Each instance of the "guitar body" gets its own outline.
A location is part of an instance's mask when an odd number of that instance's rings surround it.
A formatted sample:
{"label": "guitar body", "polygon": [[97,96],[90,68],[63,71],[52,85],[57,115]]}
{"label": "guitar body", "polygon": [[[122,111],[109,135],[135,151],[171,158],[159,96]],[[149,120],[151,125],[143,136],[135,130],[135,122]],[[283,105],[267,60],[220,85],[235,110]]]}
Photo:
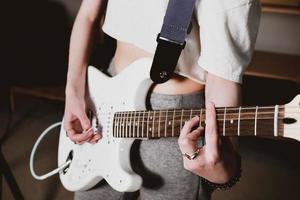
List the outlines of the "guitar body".
{"label": "guitar body", "polygon": [[[119,74],[111,78],[93,67],[88,67],[87,80],[87,107],[91,110],[93,114],[90,118],[92,122],[92,127],[102,133],[103,138],[95,144],[86,143],[79,145],[73,143],[66,135],[64,128],[62,127],[60,133],[58,155],[58,165],[64,164],[68,160],[72,161],[65,169],[60,172],[60,179],[65,188],[71,191],[88,190],[104,178],[112,188],[121,192],[129,192],[138,190],[141,186],[143,179],[132,170],[130,162],[130,150],[135,138],[143,138],[178,137],[184,122],[190,120],[193,116],[198,115],[200,119],[200,123],[205,122],[205,109],[183,109],[146,111],[146,98],[152,83],[149,76],[152,62],[151,58],[143,58],[134,62],[128,66]],[[283,137],[295,139],[300,141],[299,127],[300,123],[300,94],[293,101],[285,105],[245,107],[225,107],[216,109],[217,114],[218,132],[219,136],[250,136]]]}
{"label": "guitar body", "polygon": [[[73,143],[66,135],[64,128],[62,127],[60,133],[58,153],[58,164],[61,165],[68,159],[72,160],[71,165],[60,173],[61,181],[65,188],[71,191],[87,190],[92,187],[104,178],[115,190],[122,192],[127,191],[136,191],[141,187],[142,181],[141,177],[133,172],[130,163],[130,150],[134,139],[113,138],[113,134],[112,126],[114,113],[118,111],[135,110],[146,110],[145,103],[148,91],[152,84],[149,77],[152,60],[147,58],[142,58],[132,63],[118,75],[113,77],[109,77],[92,66],[88,67],[87,86],[87,100],[88,106],[93,112],[95,116],[92,121],[93,127],[96,127],[102,134],[103,138],[95,144],[86,143],[79,145]],[[97,128],[96,118],[100,122]]]}

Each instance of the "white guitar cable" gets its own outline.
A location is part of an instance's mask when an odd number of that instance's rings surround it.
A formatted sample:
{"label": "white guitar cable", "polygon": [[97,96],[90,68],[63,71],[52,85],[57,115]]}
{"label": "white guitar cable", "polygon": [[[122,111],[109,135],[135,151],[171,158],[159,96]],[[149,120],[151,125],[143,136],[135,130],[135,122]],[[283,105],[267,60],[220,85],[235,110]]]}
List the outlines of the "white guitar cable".
{"label": "white guitar cable", "polygon": [[42,140],[50,131],[51,130],[56,127],[60,126],[62,123],[63,122],[58,122],[51,125],[47,128],[44,130],[35,143],[32,150],[30,157],[30,171],[33,177],[38,180],[43,180],[52,176],[61,171],[66,167],[71,164],[72,161],[70,160],[67,161],[61,165],[57,168],[43,175],[37,175],[34,170],[33,163],[34,158],[36,150],[38,146]]}

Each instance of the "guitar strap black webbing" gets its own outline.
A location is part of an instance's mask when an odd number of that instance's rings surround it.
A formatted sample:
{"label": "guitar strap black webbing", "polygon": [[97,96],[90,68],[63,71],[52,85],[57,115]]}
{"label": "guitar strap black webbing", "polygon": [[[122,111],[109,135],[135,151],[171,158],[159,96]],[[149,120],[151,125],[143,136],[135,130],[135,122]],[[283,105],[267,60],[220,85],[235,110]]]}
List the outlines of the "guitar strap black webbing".
{"label": "guitar strap black webbing", "polygon": [[170,79],[174,71],[178,61],[180,55],[182,50],[185,46],[185,40],[189,27],[191,24],[191,19],[195,4],[195,0],[169,0],[161,31],[158,35],[157,40],[157,45],[151,69],[150,74],[151,79],[156,83],[161,83],[165,82]]}

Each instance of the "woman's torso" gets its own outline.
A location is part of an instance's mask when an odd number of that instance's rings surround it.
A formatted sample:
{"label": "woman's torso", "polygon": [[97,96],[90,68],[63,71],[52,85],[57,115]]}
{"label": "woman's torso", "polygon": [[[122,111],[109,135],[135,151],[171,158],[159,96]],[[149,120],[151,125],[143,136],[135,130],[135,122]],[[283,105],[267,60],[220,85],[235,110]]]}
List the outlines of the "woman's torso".
{"label": "woman's torso", "polygon": [[[153,92],[165,94],[186,94],[204,90],[204,85],[196,82],[186,77],[176,74],[174,74],[174,75],[170,80],[165,83],[161,84],[156,84],[153,89]],[[131,63],[138,59],[145,57],[153,57],[153,55],[146,51],[131,44],[117,40],[117,47],[114,58],[113,62],[115,67],[116,73],[119,73]]]}

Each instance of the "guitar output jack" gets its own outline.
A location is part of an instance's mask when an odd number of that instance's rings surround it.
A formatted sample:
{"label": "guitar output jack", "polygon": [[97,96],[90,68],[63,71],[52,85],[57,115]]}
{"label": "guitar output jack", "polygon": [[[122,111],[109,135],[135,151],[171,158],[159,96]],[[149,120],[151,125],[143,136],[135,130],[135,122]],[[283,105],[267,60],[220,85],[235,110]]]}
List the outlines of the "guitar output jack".
{"label": "guitar output jack", "polygon": [[[66,162],[74,160],[73,159],[73,150],[71,150],[68,155],[67,160],[66,158]],[[62,170],[64,175],[66,174],[70,166],[70,164],[68,165]]]}

